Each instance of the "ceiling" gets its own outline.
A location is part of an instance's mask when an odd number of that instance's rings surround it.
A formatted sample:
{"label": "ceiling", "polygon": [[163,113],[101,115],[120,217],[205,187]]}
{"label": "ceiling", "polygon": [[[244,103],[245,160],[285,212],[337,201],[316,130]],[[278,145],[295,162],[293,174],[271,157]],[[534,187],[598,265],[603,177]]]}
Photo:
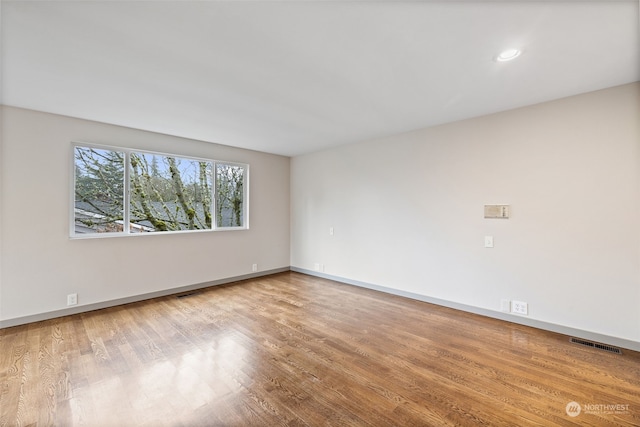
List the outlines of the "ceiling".
{"label": "ceiling", "polygon": [[[42,1],[1,1],[2,66],[2,103],[9,105],[278,154],[294,156],[328,148],[520,107],[640,80],[639,1],[388,1]],[[510,62],[496,62],[494,58],[503,48],[521,48],[521,56]]]}

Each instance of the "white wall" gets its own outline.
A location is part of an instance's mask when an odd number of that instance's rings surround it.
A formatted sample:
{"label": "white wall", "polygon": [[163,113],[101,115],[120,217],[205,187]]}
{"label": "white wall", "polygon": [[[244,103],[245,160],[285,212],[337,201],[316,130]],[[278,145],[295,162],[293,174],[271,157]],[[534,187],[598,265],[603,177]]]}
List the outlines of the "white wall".
{"label": "white wall", "polygon": [[[530,319],[640,343],[640,83],[636,83],[529,107],[293,158],[291,163],[292,237],[291,268],[314,270],[316,264],[322,264],[327,275],[498,312],[501,298],[528,301]],[[507,220],[483,219],[484,204],[511,204],[512,218]],[[484,235],[494,235],[495,248],[484,249]],[[329,235],[329,227],[334,227],[334,236]]]}
{"label": "white wall", "polygon": [[[289,267],[289,213],[289,158],[81,120],[4,106],[2,151],[0,181],[3,185],[0,203],[1,235],[0,320],[7,324],[19,319],[66,309],[66,294],[78,292],[79,306],[95,304],[207,282],[251,274],[252,264],[257,263],[260,271]],[[79,141],[246,163],[250,164],[250,230],[236,231],[152,235],[99,239],[69,239],[69,220],[72,160],[71,155],[71,141]]]}

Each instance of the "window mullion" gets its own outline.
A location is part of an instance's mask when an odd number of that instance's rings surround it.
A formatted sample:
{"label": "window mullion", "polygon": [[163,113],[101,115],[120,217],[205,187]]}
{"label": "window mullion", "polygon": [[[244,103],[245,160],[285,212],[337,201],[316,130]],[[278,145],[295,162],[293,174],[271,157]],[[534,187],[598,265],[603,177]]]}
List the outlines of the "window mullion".
{"label": "window mullion", "polygon": [[130,234],[131,229],[130,222],[130,157],[131,155],[129,151],[126,151],[125,154],[124,177],[124,188],[123,225],[123,232],[126,234]]}
{"label": "window mullion", "polygon": [[212,214],[211,212],[212,224],[212,229],[215,230],[218,228],[217,213],[217,203],[218,205],[217,196],[218,181],[217,174],[217,162],[212,160],[212,190],[211,188],[212,196],[212,201],[211,206]]}

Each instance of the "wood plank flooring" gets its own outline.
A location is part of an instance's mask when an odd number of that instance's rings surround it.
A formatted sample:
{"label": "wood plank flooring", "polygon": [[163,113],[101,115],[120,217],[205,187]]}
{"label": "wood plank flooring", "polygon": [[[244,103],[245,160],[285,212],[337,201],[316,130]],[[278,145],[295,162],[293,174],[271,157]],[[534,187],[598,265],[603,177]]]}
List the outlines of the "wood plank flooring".
{"label": "wood plank flooring", "polygon": [[[0,426],[513,426],[640,426],[640,354],[629,350],[617,355],[569,343],[568,337],[292,272],[209,288],[181,298],[172,296],[0,330]],[[565,409],[570,402],[577,402],[582,412],[569,412]]]}

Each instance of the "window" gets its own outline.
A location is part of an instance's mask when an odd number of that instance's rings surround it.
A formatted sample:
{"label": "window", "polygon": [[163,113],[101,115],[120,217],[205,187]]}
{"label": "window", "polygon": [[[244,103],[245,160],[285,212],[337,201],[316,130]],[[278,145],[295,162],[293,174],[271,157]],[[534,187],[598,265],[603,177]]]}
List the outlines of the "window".
{"label": "window", "polygon": [[216,223],[218,227],[242,227],[244,223],[244,211],[243,207],[244,201],[244,190],[245,170],[244,166],[219,163],[216,166]]}
{"label": "window", "polygon": [[248,165],[129,150],[76,145],[74,149],[74,187],[72,236],[139,233],[247,228],[247,193]]}
{"label": "window", "polygon": [[75,199],[74,204],[75,234],[122,232],[124,215],[124,186],[125,152],[85,147],[75,147]]}
{"label": "window", "polygon": [[171,231],[205,229],[211,229],[212,177],[212,166],[210,162],[153,154],[130,153],[130,191],[129,210],[131,223],[156,231]]}

